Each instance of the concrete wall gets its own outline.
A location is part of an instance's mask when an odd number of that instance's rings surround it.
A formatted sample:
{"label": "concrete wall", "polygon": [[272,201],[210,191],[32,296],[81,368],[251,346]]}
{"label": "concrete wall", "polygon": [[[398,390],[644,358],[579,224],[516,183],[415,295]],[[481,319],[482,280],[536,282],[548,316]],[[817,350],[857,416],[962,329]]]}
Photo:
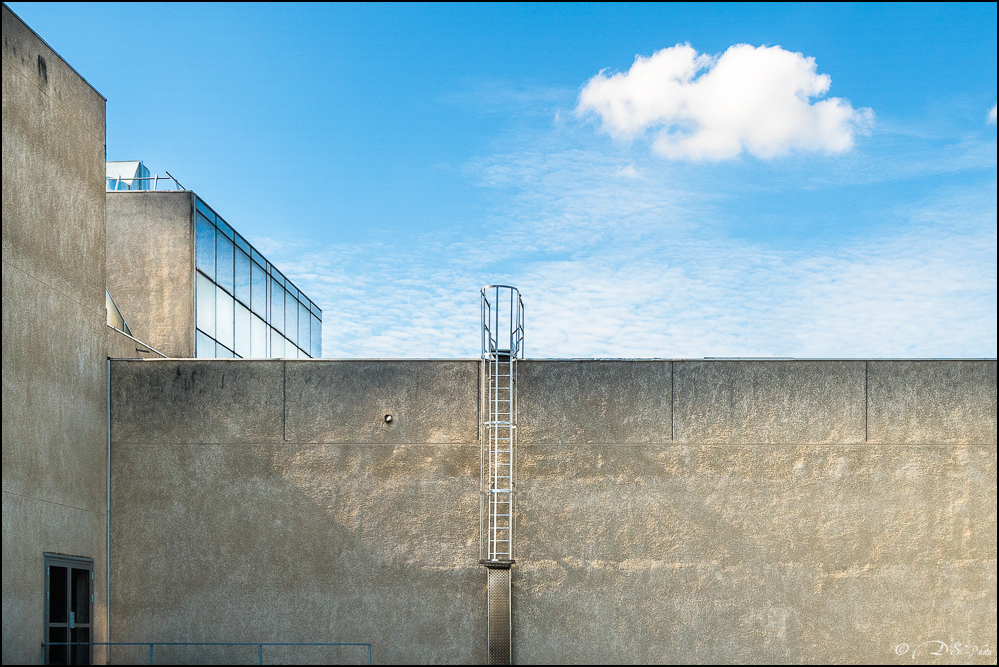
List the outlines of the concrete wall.
{"label": "concrete wall", "polygon": [[[970,662],[996,662],[996,362],[734,361],[527,361],[520,364],[519,549],[513,572],[514,650],[516,662],[913,662],[893,649],[935,639],[963,646],[988,644],[994,653]],[[371,641],[374,662],[482,662],[485,656],[485,571],[478,563],[477,363],[473,361],[164,361],[112,362],[112,625],[118,641]]]}
{"label": "concrete wall", "polygon": [[194,194],[189,192],[124,192],[107,192],[107,280],[108,288],[134,336],[171,357],[194,357]]}
{"label": "concrete wall", "polygon": [[[3,534],[3,662],[38,662],[43,628],[43,551],[94,558],[96,592],[105,587],[106,390],[104,280],[104,214],[105,100],[4,5],[2,11],[3,48],[2,65],[2,267],[3,353],[2,500]],[[104,598],[98,594],[95,604],[98,639],[104,638]]]}
{"label": "concrete wall", "polygon": [[[113,362],[112,603],[114,640],[375,642],[374,662],[477,661],[482,651],[477,638],[484,628],[484,573],[476,560],[478,520],[477,362],[170,361]],[[356,648],[338,657],[357,658]]]}
{"label": "concrete wall", "polygon": [[108,325],[105,330],[106,352],[109,359],[128,359],[165,358],[165,356],[143,342]]}

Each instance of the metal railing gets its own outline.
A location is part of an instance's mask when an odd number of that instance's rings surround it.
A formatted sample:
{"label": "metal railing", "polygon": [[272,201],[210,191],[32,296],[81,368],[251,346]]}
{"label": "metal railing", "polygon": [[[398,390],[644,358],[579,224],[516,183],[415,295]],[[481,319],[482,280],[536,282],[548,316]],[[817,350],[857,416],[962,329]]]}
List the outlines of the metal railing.
{"label": "metal railing", "polygon": [[[153,191],[157,190],[166,191],[183,191],[185,189],[168,171],[164,177],[159,175],[136,177],[137,176],[125,177],[106,177],[106,191]],[[159,189],[159,182],[164,181],[164,187]],[[170,187],[171,182],[175,187]]]}
{"label": "metal railing", "polygon": [[[41,664],[49,664],[49,647],[90,647],[92,652],[93,647],[140,646],[149,648],[148,655],[149,665],[154,665],[154,647],[257,647],[257,665],[263,665],[264,647],[364,647],[366,651],[366,664],[371,665],[371,643],[302,643],[280,642],[42,642],[41,647],[42,651]],[[136,664],[131,659],[127,664]]]}

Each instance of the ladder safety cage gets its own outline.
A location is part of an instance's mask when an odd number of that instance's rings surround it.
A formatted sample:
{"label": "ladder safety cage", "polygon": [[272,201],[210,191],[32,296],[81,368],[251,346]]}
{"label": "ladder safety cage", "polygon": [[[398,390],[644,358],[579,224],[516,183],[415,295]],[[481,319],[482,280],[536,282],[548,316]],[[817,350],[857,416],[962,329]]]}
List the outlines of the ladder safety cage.
{"label": "ladder safety cage", "polygon": [[517,371],[517,359],[524,359],[524,304],[518,288],[505,285],[489,285],[481,289],[481,338],[480,473],[480,560],[486,563],[502,564],[513,562],[516,520]]}

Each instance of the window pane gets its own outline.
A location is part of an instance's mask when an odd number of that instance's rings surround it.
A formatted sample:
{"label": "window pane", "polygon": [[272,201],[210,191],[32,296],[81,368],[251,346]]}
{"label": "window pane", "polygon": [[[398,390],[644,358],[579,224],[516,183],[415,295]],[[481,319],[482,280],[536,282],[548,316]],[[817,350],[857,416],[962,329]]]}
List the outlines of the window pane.
{"label": "window pane", "polygon": [[244,358],[251,356],[251,316],[250,311],[241,304],[237,302],[235,305],[235,332],[234,349],[235,353]]}
{"label": "window pane", "polygon": [[270,358],[280,358],[284,357],[284,338],[275,330],[271,328],[271,345]]}
{"label": "window pane", "polygon": [[264,269],[256,263],[251,263],[251,309],[258,315],[266,320],[267,312],[267,299],[266,292],[267,278]]}
{"label": "window pane", "polygon": [[290,294],[285,294],[285,328],[284,332],[286,337],[293,343],[297,342],[298,330],[298,301]]}
{"label": "window pane", "polygon": [[220,343],[216,343],[216,358],[233,358],[233,353],[228,349]]}
{"label": "window pane", "polygon": [[226,223],[227,222],[219,216],[216,217],[216,225],[221,233],[223,234],[231,240],[235,239],[234,238],[234,230]]}
{"label": "window pane", "polygon": [[214,358],[215,354],[215,341],[203,332],[199,330],[196,333],[196,351],[195,353],[197,358]]}
{"label": "window pane", "polygon": [[251,252],[250,246],[248,243],[240,234],[236,233],[234,239],[237,247],[243,250],[248,256]]}
{"label": "window pane", "polygon": [[231,350],[234,344],[234,319],[233,298],[224,292],[221,288],[216,288],[216,331],[215,340]]}
{"label": "window pane", "polygon": [[262,267],[266,268],[266,261],[261,254],[251,247],[251,258],[256,262]]}
{"label": "window pane", "polygon": [[303,304],[299,303],[298,312],[298,345],[304,350],[311,350],[310,335],[310,310]]}
{"label": "window pane", "polygon": [[216,282],[228,292],[232,295],[234,286],[234,247],[232,241],[217,233],[217,265]]}
{"label": "window pane", "polygon": [[203,331],[209,336],[214,337],[216,329],[215,298],[216,292],[216,286],[206,277],[198,273],[197,278],[196,326]]}
{"label": "window pane", "polygon": [[214,223],[215,219],[215,214],[204,202],[197,198],[196,205],[198,212],[205,216],[210,222]]}
{"label": "window pane", "polygon": [[267,358],[267,342],[268,328],[265,322],[260,318],[255,315],[251,315],[251,352],[250,356],[254,358]]}
{"label": "window pane", "polygon": [[237,249],[235,253],[235,297],[245,305],[250,306],[250,282],[251,278],[250,259],[248,255],[241,250]]}
{"label": "window pane", "polygon": [[215,277],[215,228],[211,223],[199,214],[197,218],[196,247],[197,245],[197,268],[211,278]]}
{"label": "window pane", "polygon": [[318,317],[313,316],[311,320],[310,335],[311,333],[311,358],[322,358],[322,324]]}
{"label": "window pane", "polygon": [[284,331],[284,299],[285,291],[273,277],[270,281],[270,292],[271,304],[268,322],[274,327],[280,331]]}

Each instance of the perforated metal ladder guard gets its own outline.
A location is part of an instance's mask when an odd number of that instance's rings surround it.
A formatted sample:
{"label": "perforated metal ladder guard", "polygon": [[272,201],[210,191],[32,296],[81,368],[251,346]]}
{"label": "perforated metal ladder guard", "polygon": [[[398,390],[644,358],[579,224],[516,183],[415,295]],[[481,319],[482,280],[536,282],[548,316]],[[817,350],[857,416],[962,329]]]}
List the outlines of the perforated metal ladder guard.
{"label": "perforated metal ladder guard", "polygon": [[509,665],[512,661],[512,627],[511,604],[511,570],[508,565],[504,567],[487,567],[487,662],[491,665]]}

